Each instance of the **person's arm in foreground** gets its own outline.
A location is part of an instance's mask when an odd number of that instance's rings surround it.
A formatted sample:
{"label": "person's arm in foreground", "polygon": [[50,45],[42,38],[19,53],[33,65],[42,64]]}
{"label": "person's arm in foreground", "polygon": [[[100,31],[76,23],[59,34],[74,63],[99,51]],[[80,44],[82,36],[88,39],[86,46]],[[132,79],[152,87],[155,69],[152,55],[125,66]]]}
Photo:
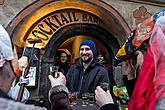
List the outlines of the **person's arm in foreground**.
{"label": "person's arm in foreground", "polygon": [[118,106],[115,104],[114,103],[114,102],[109,90],[106,92],[99,86],[98,85],[95,91],[95,96],[96,102],[100,107],[100,109],[98,110],[119,110]]}
{"label": "person's arm in foreground", "polygon": [[59,77],[56,79],[52,77],[54,76],[50,75],[49,74],[49,79],[51,83],[51,87],[52,87],[49,92],[49,99],[51,103],[51,110],[65,110],[63,109],[67,110],[71,110],[71,109],[68,98],[68,90],[66,86],[65,87],[66,81],[65,76],[60,72],[58,73],[60,74]]}

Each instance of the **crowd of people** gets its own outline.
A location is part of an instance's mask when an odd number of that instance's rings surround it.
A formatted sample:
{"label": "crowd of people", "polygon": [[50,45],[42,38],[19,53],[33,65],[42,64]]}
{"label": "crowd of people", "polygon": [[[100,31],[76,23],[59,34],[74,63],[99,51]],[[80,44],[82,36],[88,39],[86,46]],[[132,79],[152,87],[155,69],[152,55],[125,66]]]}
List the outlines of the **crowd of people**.
{"label": "crowd of people", "polygon": [[[138,26],[128,38],[122,48],[117,52],[116,57],[118,61],[118,59],[124,61],[124,65],[125,71],[124,73],[125,77],[124,81],[128,91],[130,97],[130,101],[128,105],[128,110],[164,110],[165,106],[164,99],[165,101],[164,84],[165,84],[164,77],[165,69],[163,68],[165,64],[165,10],[163,9],[144,22],[138,25]],[[119,106],[115,102],[113,98],[113,93],[109,90],[105,91],[100,84],[103,83],[107,83],[113,86],[114,84],[113,75],[112,69],[109,71],[106,66],[106,59],[105,54],[99,53],[97,58],[97,53],[96,44],[91,40],[85,40],[80,43],[79,50],[80,57],[77,62],[69,67],[68,68],[68,63],[65,71],[62,67],[59,72],[59,77],[55,79],[52,75],[48,76],[51,86],[48,97],[51,104],[51,110],[71,110],[69,99],[69,92],[77,92],[79,98],[82,98],[82,94],[86,92],[95,93],[95,103],[99,106],[99,110],[118,110]],[[5,29],[0,25],[0,77],[0,108],[5,109],[21,110],[24,109],[35,110],[33,109],[42,110],[46,110],[46,108],[28,105],[18,102],[7,94],[9,92],[16,77],[20,77],[19,70],[23,67],[27,67],[27,59],[22,61],[26,63],[21,62],[22,58],[18,59],[15,52],[14,55],[14,46],[11,41],[9,36]],[[60,64],[64,65],[68,61],[66,52],[61,52],[60,57]],[[132,55],[137,56],[132,58]],[[18,64],[18,67],[15,66]]]}
{"label": "crowd of people", "polygon": [[[111,94],[109,92],[105,92],[99,87],[97,87],[98,86],[100,85],[100,82],[105,82],[109,83],[108,74],[108,73],[104,67],[98,65],[97,66],[95,62],[96,54],[96,47],[94,42],[90,40],[85,40],[87,41],[82,42],[80,46],[80,62],[77,62],[78,64],[73,65],[69,70],[67,74],[66,79],[62,72],[59,72],[59,76],[56,80],[53,76],[49,75],[50,82],[51,84],[51,88],[49,92],[49,99],[51,103],[51,109],[54,110],[63,110],[61,109],[71,110],[71,107],[68,98],[69,89],[71,91],[78,91],[80,96],[81,97],[82,92],[94,92],[96,91],[96,98],[99,105],[102,106],[103,104],[101,101],[101,96],[100,98],[101,92],[98,91],[102,91],[106,96],[107,93]],[[27,65],[27,59],[22,62],[18,60],[13,52],[14,48],[9,36],[5,29],[1,26],[0,27],[0,44],[1,42],[0,51],[0,101],[1,103],[0,108],[5,109],[12,109],[16,110],[21,109],[27,109],[31,110],[36,109],[47,109],[43,107],[39,107],[31,105],[26,105],[22,103],[18,102],[15,102],[16,100],[9,96],[8,93],[10,89],[12,86],[12,84],[16,77],[19,77],[18,73],[14,68],[16,63],[19,63],[17,68],[21,69],[22,67],[26,67]],[[84,76],[81,75],[76,77],[72,74],[69,74],[69,72],[78,72],[74,74],[76,75],[81,71]],[[76,81],[80,82],[78,83],[79,85],[73,87],[71,83],[71,81]],[[105,103],[112,103],[112,105],[111,106],[115,108],[116,107],[113,101],[113,99],[112,99]],[[84,86],[82,85],[89,85],[85,87],[87,88],[83,88]],[[73,84],[77,84],[77,82],[72,82]],[[77,69],[77,71],[73,71],[73,69]],[[86,80],[90,80],[91,82],[90,83]],[[69,80],[69,78],[73,79],[74,80]],[[73,67],[76,67],[77,65],[78,69]],[[80,78],[76,80],[74,78]],[[15,64],[12,63],[14,60]],[[98,89],[95,90],[96,86]],[[69,86],[66,86],[66,82],[67,84]],[[22,59],[24,58],[20,58],[20,60]],[[87,75],[90,74],[90,76]]]}

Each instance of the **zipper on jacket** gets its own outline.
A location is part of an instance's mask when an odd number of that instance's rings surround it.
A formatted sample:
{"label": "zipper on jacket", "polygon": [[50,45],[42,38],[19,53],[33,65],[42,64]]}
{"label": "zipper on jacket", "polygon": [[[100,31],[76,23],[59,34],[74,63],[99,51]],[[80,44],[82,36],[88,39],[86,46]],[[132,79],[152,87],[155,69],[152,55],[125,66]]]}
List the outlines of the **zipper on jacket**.
{"label": "zipper on jacket", "polygon": [[79,93],[80,98],[82,96],[80,95],[82,91],[81,92],[82,87],[82,83],[84,78],[84,72],[82,76],[81,77],[81,78],[78,91]]}

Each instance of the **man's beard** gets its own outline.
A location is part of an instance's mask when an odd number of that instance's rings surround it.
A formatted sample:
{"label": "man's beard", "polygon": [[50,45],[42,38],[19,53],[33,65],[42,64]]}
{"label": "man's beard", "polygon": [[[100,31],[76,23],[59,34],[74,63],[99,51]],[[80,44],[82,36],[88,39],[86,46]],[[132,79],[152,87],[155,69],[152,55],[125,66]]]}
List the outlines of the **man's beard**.
{"label": "man's beard", "polygon": [[93,58],[91,57],[90,57],[86,60],[83,58],[81,58],[83,63],[90,63]]}

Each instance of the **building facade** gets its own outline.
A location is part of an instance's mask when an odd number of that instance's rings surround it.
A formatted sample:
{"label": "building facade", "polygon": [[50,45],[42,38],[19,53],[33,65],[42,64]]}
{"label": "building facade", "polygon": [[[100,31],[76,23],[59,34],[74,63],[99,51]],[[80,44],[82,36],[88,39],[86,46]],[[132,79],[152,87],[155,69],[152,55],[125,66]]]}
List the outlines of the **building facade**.
{"label": "building facade", "polygon": [[[95,41],[97,45],[98,50],[104,49],[107,53],[110,63],[114,64],[113,63],[114,56],[116,52],[123,43],[128,36],[132,29],[133,29],[140,23],[161,9],[165,8],[165,0],[20,0],[0,0],[0,13],[1,17],[0,22],[7,30],[13,42],[16,46],[19,55],[23,55],[22,54],[23,47],[32,47],[32,44],[28,43],[28,39],[39,39],[43,41],[35,45],[36,50],[38,58],[35,63],[37,73],[35,86],[30,89],[32,95],[31,99],[36,101],[45,100],[47,96],[50,85],[47,77],[50,71],[48,71],[50,65],[53,65],[55,58],[56,52],[58,48],[67,48],[71,53],[72,63],[79,57],[78,53],[79,49],[77,47],[82,40],[87,39],[91,39]],[[114,67],[115,78],[119,85],[123,84],[122,83],[122,67],[123,66]]]}

